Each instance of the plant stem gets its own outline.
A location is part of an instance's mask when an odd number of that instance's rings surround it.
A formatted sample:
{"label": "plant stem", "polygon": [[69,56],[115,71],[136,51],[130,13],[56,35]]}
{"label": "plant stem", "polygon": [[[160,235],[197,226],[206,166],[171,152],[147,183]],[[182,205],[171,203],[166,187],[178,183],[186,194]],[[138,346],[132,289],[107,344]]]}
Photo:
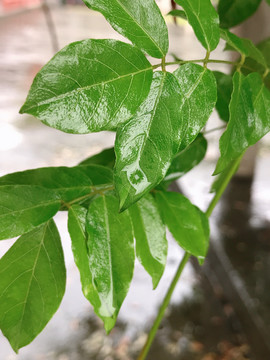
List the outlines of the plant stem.
{"label": "plant stem", "polygon": [[[169,304],[172,295],[178,281],[183,271],[183,270],[191,255],[185,252],[184,256],[181,261],[178,268],[160,308],[149,333],[145,344],[137,360],[142,360],[146,359],[146,357],[149,351],[153,341],[155,337],[161,321],[164,315],[166,309]],[[243,154],[241,156],[232,162],[229,170],[224,178],[222,183],[209,205],[205,213],[205,215],[209,218],[213,211],[215,207],[226,188],[232,177],[236,171],[242,158]]]}
{"label": "plant stem", "polygon": [[152,327],[148,335],[148,337],[146,342],[138,358],[138,360],[144,360],[146,357],[148,353],[157,331],[159,327],[161,321],[164,315],[166,309],[170,301],[173,292],[178,281],[187,262],[190,256],[188,253],[185,253],[181,261],[173,279],[165,297],[161,305]]}

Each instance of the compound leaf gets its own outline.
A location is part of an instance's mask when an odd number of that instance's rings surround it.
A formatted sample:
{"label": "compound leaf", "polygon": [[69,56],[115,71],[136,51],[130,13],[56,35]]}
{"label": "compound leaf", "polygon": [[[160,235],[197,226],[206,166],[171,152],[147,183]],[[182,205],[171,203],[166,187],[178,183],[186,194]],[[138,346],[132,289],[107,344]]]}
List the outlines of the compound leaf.
{"label": "compound leaf", "polygon": [[232,77],[233,76],[217,71],[212,72],[214,73],[216,79],[217,85],[217,96],[216,109],[221,119],[227,122],[229,121],[229,105],[233,88]]}
{"label": "compound leaf", "polygon": [[177,69],[174,74],[180,84],[180,93],[181,97],[180,108],[180,123],[182,128],[181,131],[181,138],[180,149],[184,149],[196,138],[200,131],[205,125],[213,110],[217,99],[217,91],[215,78],[212,72],[206,68],[203,67],[196,64],[185,64]]}
{"label": "compound leaf", "polygon": [[205,156],[207,148],[207,141],[202,134],[199,134],[195,140],[186,148],[178,153],[173,159],[164,179],[161,184],[167,185],[173,181],[183,176],[202,161]]}
{"label": "compound leaf", "polygon": [[223,171],[231,161],[237,158],[250,146],[254,144],[262,138],[270,129],[270,91],[265,87],[261,77],[258,73],[252,73],[245,77],[245,76],[238,72],[235,72],[233,79],[233,91],[230,106],[230,119],[226,130],[220,138],[220,151],[221,155],[219,159],[214,173],[215,175]]}
{"label": "compound leaf", "polygon": [[180,246],[186,251],[202,260],[204,259],[207,253],[209,242],[209,231],[208,220],[203,212],[182,195],[174,192],[157,192],[156,197],[163,219],[172,235]]}
{"label": "compound leaf", "polygon": [[153,57],[158,58],[165,56],[168,50],[168,30],[164,20],[158,7],[154,0],[138,0],[134,1],[126,0],[83,0],[87,6],[91,9],[101,12],[106,19],[117,32],[126,37],[137,46]]}
{"label": "compound leaf", "polygon": [[176,3],[183,7],[187,17],[189,23],[192,27],[194,31],[196,36],[206,50],[210,52],[216,48],[219,42],[220,37],[219,28],[219,18],[217,13],[212,5],[210,0],[175,0]]}
{"label": "compound leaf", "polygon": [[167,244],[165,227],[162,221],[155,201],[152,195],[148,194],[128,209],[132,219],[134,235],[136,240],[136,255],[143,266],[152,278],[153,288],[156,288],[163,273],[165,268],[167,255]]}
{"label": "compound leaf", "polygon": [[261,0],[220,0],[218,6],[218,12],[220,19],[220,26],[224,28],[229,28],[235,26],[239,24],[255,13],[257,9],[261,2]]}
{"label": "compound leaf", "polygon": [[114,129],[133,115],[142,101],[146,98],[150,88],[152,77],[152,67],[141,51],[134,46],[115,40],[96,40],[90,39],[72,43],[57,53],[42,69],[35,78],[25,103],[20,110],[21,113],[26,113],[36,116],[46,124],[65,132],[76,133],[80,134]]}
{"label": "compound leaf", "polygon": [[118,200],[113,196],[107,195],[98,197],[91,202],[88,210],[86,222],[86,228],[88,235],[88,240],[87,245],[89,253],[89,264],[92,274],[93,283],[98,293],[101,305],[98,310],[99,315],[104,319],[106,317],[105,328],[108,333],[111,330],[115,323],[117,315],[126,296],[133,276],[134,262],[135,257],[133,236],[131,219],[128,212],[118,213]]}
{"label": "compound leaf", "polygon": [[22,347],[30,343],[43,329],[59,307],[65,291],[66,273],[64,260],[60,237],[54,222],[51,220],[36,228],[30,232],[21,236],[9,250],[0,260],[0,327],[3,333],[8,339],[11,345],[16,352]]}
{"label": "compound leaf", "polygon": [[67,167],[55,167],[41,168],[19,172],[6,175],[0,178],[0,190],[2,185],[35,185],[54,190],[58,194],[60,199],[65,202],[69,202],[77,198],[90,194],[93,190],[102,185],[108,184],[112,184],[113,179],[111,170],[102,166],[94,165],[89,165],[85,166],[79,166],[71,168]]}
{"label": "compound leaf", "polygon": [[155,72],[149,95],[136,114],[131,120],[118,130],[115,145],[116,158],[115,173],[114,177],[116,188],[120,198],[120,208],[125,209],[131,205],[162,180],[166,173],[173,157],[177,153],[181,132],[182,122],[179,105],[181,101],[179,84],[172,73]]}
{"label": "compound leaf", "polygon": [[61,202],[57,193],[52,190],[45,189],[39,186],[17,185],[0,186],[0,240],[15,237],[31,230],[35,227],[45,222],[54,216],[60,208]]}

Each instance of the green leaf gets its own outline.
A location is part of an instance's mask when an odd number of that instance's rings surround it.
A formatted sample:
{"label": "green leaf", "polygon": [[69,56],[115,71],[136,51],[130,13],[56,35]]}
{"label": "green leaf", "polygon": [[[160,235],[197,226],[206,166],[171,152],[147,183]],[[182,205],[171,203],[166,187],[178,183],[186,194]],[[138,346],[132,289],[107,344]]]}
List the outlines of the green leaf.
{"label": "green leaf", "polygon": [[45,222],[54,216],[60,208],[61,202],[57,194],[53,190],[49,190],[38,186],[16,185],[0,186],[0,240],[15,237],[31,230],[35,227]]}
{"label": "green leaf", "polygon": [[112,169],[114,167],[115,161],[115,157],[114,148],[110,148],[102,150],[100,153],[99,153],[88,158],[82,161],[79,165],[88,165],[93,164],[100,165],[108,167]]}
{"label": "green leaf", "polygon": [[117,315],[126,296],[133,276],[134,262],[134,244],[131,219],[128,212],[118,213],[118,201],[114,196],[107,195],[98,197],[91,202],[88,211],[86,223],[86,229],[88,233],[88,237],[89,265],[91,269],[94,286],[98,292],[101,304],[98,311],[103,320],[105,319],[105,328],[108,333],[111,330],[115,323]]}
{"label": "green leaf", "polygon": [[250,146],[254,144],[262,138],[270,129],[270,93],[263,83],[261,77],[258,73],[251,73],[246,77],[238,72],[235,72],[233,79],[233,89],[232,98],[230,104],[230,119],[226,130],[220,138],[220,150],[221,156],[219,159],[214,173],[215,175],[223,171],[231,161],[237,158]]}
{"label": "green leaf", "polygon": [[217,85],[217,96],[216,109],[219,115],[220,119],[221,119],[227,122],[229,121],[229,105],[233,88],[232,77],[231,75],[228,75],[218,71],[214,71],[213,73],[214,73],[216,79]]}
{"label": "green leaf", "polygon": [[270,0],[266,0],[266,1],[270,6]]}
{"label": "green leaf", "polygon": [[176,17],[183,18],[181,19],[187,20],[187,18],[186,14],[183,10],[175,9],[171,11],[167,14],[175,17]]}
{"label": "green leaf", "polygon": [[136,255],[143,266],[152,278],[153,286],[154,290],[156,288],[165,269],[167,254],[167,249],[166,230],[161,218],[155,201],[152,195],[148,194],[135,204],[128,209],[130,213],[133,225],[134,233],[136,241]]}
{"label": "green leaf", "polygon": [[115,144],[116,161],[114,178],[116,189],[120,198],[120,209],[125,209],[141,198],[147,192],[158,184],[164,177],[170,165],[173,156],[177,153],[181,134],[182,121],[180,111],[179,103],[181,103],[180,90],[178,82],[174,76],[169,73],[155,72],[149,95],[136,114],[131,120],[122,127],[118,129]]}
{"label": "green leaf", "polygon": [[[243,67],[241,70],[245,76],[251,72],[258,72],[262,75],[266,74],[265,73],[265,66],[262,66],[259,62],[249,57],[247,58],[246,59],[244,64],[247,68]],[[257,45],[258,50],[262,53],[266,61],[268,69],[270,69],[270,38],[268,38],[263,41]],[[266,77],[264,77],[264,82],[268,89],[270,90],[270,71]]]}
{"label": "green leaf", "polygon": [[209,228],[208,221],[204,213],[181,194],[173,192],[157,192],[156,197],[163,219],[176,241],[184,250],[200,259],[204,259],[207,253],[209,242]]}
{"label": "green leaf", "polygon": [[41,225],[30,232],[20,237],[4,256],[0,260],[0,327],[3,333],[8,339],[12,347],[16,352],[22,347],[30,343],[43,329],[57,310],[61,302],[65,291],[66,273],[64,259],[59,234],[52,219],[46,223]]}
{"label": "green leaf", "polygon": [[180,93],[181,97],[180,108],[181,113],[179,122],[181,127],[181,140],[180,149],[184,149],[196,138],[200,131],[205,125],[213,110],[217,99],[217,93],[215,77],[211,71],[199,65],[190,63],[179,67],[174,73],[180,84]]}
{"label": "green leaf", "polygon": [[247,56],[245,57],[250,57],[265,67],[267,67],[267,64],[264,56],[261,51],[257,48],[256,47],[250,39],[242,38],[241,38],[225,29],[220,29],[221,38],[227,42],[227,45],[226,50],[230,50],[234,49],[235,50],[241,54]]}
{"label": "green leaf", "polygon": [[88,249],[88,236],[86,230],[86,223],[87,209],[78,205],[74,205],[69,209],[68,216],[68,228],[70,235],[72,243],[72,249],[76,265],[79,270],[82,287],[82,290],[84,295],[92,305],[96,314],[103,320],[107,328],[112,328],[115,322],[110,317],[106,317],[102,316],[102,311],[100,312],[101,307],[101,303],[98,292],[95,287],[93,283],[93,279],[92,272],[90,264],[90,259],[91,255]]}
{"label": "green leaf", "polygon": [[255,13],[257,9],[261,2],[261,0],[220,0],[218,6],[218,12],[220,19],[220,26],[224,28],[229,28],[235,26],[239,24]]}
{"label": "green leaf", "polygon": [[216,48],[219,42],[220,37],[219,30],[219,18],[217,13],[212,5],[210,0],[175,0],[176,3],[183,7],[187,17],[189,23],[192,27],[194,31],[196,36],[206,50],[210,52]]}
{"label": "green leaf", "polygon": [[207,148],[207,142],[203,135],[199,134],[195,140],[186,148],[178,153],[173,160],[162,183],[163,184],[167,185],[173,181],[183,176],[202,161],[205,156]]}
{"label": "green leaf", "polygon": [[[233,166],[232,161],[215,179],[211,186],[210,193],[217,193],[224,184],[228,178],[228,175],[231,174]],[[239,164],[235,169],[233,175],[236,173],[239,167]],[[240,160],[239,163],[240,165]],[[231,175],[230,176],[231,178]]]}
{"label": "green leaf", "polygon": [[20,113],[26,113],[36,116],[46,124],[57,129],[67,132],[80,134],[114,129],[120,124],[126,121],[134,114],[138,107],[148,94],[152,78],[152,67],[140,50],[133,46],[116,40],[96,40],[90,39],[73,43],[61,50],[45,65],[35,78],[25,103],[21,109]]}
{"label": "green leaf", "polygon": [[112,184],[113,180],[112,175],[112,171],[102,166],[94,165],[88,165],[84,167],[80,166],[71,168],[67,167],[55,167],[41,168],[8,174],[0,178],[0,190],[2,185],[37,185],[53,190],[58,194],[60,199],[65,202],[69,202],[75,199],[88,195],[99,186],[107,184]]}
{"label": "green leaf", "polygon": [[154,0],[138,0],[134,1],[124,0],[83,0],[87,6],[91,9],[101,12],[106,19],[117,32],[126,37],[137,46],[155,58],[161,58],[166,55],[168,48],[168,30],[160,11]]}

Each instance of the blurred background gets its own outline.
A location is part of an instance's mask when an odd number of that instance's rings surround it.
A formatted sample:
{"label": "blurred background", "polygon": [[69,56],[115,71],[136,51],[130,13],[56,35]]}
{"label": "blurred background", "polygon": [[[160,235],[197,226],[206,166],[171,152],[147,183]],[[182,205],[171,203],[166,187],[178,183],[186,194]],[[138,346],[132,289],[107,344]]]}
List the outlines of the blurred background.
{"label": "blurred background", "polygon": [[[174,293],[172,301],[149,356],[149,360],[241,360],[245,359],[270,360],[270,343],[269,339],[270,321],[270,203],[270,137],[266,136],[247,156],[242,167],[223,197],[211,219],[211,248],[205,264],[201,269],[195,261],[189,263]],[[114,31],[100,14],[89,10],[80,0],[45,1],[41,0],[0,0],[0,176],[11,172],[46,166],[73,166],[85,158],[113,145],[114,133],[105,132],[86,135],[69,135],[48,127],[31,116],[17,114],[24,101],[35,74],[52,57],[55,52],[71,42],[88,38],[113,38],[127,41]],[[17,355],[12,350],[4,336],[0,332],[0,360],[134,360],[144,343],[146,335],[183,252],[169,236],[169,253],[166,271],[157,289],[152,291],[150,279],[141,266],[137,264],[131,288],[120,313],[117,325],[110,335],[106,336],[100,320],[94,315],[91,307],[81,293],[79,275],[72,258],[70,241],[66,226],[66,213],[59,213],[56,218],[63,244],[67,268],[67,288],[61,307],[43,332]],[[221,132],[217,131],[207,134],[208,148],[206,159],[197,167],[178,181],[178,187],[197,205],[204,211],[212,197],[209,191],[213,179],[211,175],[218,157],[218,142]],[[204,58],[205,52],[184,20],[180,20],[175,23],[173,17],[165,16],[171,9],[171,1],[159,0],[158,4],[167,21],[170,38],[170,53],[184,59]],[[270,35],[270,8],[263,2],[256,15],[235,30],[239,35],[251,37],[256,42]],[[216,59],[229,59],[233,56],[230,52],[223,53],[224,42],[210,56]],[[207,126],[207,130],[223,125],[215,111]],[[0,257],[12,246],[13,240],[0,242]],[[210,68],[230,73],[230,68],[221,65]],[[152,63],[158,63],[158,59],[152,59]]]}

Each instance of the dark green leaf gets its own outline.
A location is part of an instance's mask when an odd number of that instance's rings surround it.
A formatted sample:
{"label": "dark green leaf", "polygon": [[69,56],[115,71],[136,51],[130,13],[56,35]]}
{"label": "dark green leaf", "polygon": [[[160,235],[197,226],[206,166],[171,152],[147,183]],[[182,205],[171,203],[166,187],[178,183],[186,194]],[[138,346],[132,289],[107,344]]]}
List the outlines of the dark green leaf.
{"label": "dark green leaf", "polygon": [[133,276],[134,262],[134,247],[132,225],[128,212],[119,214],[118,209],[118,201],[115,197],[107,195],[108,196],[101,196],[93,200],[90,204],[87,216],[86,227],[88,234],[89,265],[91,269],[94,286],[98,292],[101,304],[98,311],[103,320],[106,319],[105,324],[105,328],[108,333],[111,330],[115,323],[117,315],[126,296]]}
{"label": "dark green leaf", "polygon": [[115,40],[93,40],[89,39],[73,43],[58,52],[42,69],[35,78],[26,101],[19,112],[32,114],[50,126],[66,132],[77,133],[86,133],[114,129],[133,115],[142,101],[146,98],[149,91],[152,78],[152,67],[143,54],[134,46]]}
{"label": "dark green leaf", "polygon": [[83,0],[88,7],[94,10],[101,12],[114,29],[122,35],[128,38],[132,42],[150,55],[156,58],[161,58],[166,55],[168,48],[168,31],[164,20],[159,9],[154,0],[138,0],[134,1],[124,0]]}
{"label": "dark green leaf", "polygon": [[232,98],[230,104],[230,119],[226,130],[220,138],[220,150],[221,156],[218,162],[214,173],[215,175],[223,171],[231,161],[237,158],[250,146],[254,144],[262,138],[270,129],[270,92],[263,84],[261,76],[257,73],[251,73],[246,77],[238,72],[235,72],[233,79],[233,89]]}
{"label": "dark green leaf", "polygon": [[179,67],[174,73],[180,84],[180,90],[181,98],[180,107],[181,113],[180,117],[181,121],[179,121],[181,128],[181,142],[180,149],[184,149],[196,138],[200,131],[205,125],[213,110],[217,99],[217,93],[215,77],[211,71],[199,65],[190,63]]}
{"label": "dark green leaf", "polygon": [[187,20],[187,18],[186,13],[182,10],[180,10],[176,9],[171,11],[167,14],[175,17],[179,17],[185,20]]}
{"label": "dark green leaf", "polygon": [[189,22],[192,27],[194,31],[196,36],[201,43],[207,51],[211,51],[215,49],[219,42],[220,37],[219,30],[219,18],[217,13],[209,0],[175,0],[176,3],[183,7]]}
{"label": "dark green leaf", "polygon": [[66,274],[63,253],[60,238],[54,222],[52,220],[41,225],[30,232],[20,237],[4,256],[0,260],[0,327],[3,333],[8,339],[11,345],[16,352],[22,347],[28,344],[41,332],[58,308],[60,304],[65,291]]}
{"label": "dark green leaf", "polygon": [[261,0],[220,0],[218,6],[218,11],[220,19],[220,26],[224,28],[229,28],[238,25],[252,15],[257,9],[261,2]]}
{"label": "dark green leaf", "polygon": [[175,77],[169,73],[155,72],[149,95],[136,114],[130,121],[118,130],[115,145],[116,158],[115,173],[114,177],[116,188],[120,198],[120,208],[124,209],[130,206],[152,188],[156,186],[164,177],[170,165],[173,156],[177,153],[181,134],[181,127],[183,127],[179,105],[181,101],[179,84]]}
{"label": "dark green leaf", "polygon": [[267,67],[267,64],[264,56],[261,51],[257,48],[256,47],[250,39],[242,38],[241,38],[225,29],[221,29],[221,38],[227,42],[227,50],[231,50],[233,49],[240,53],[241,54],[247,56],[245,57],[250,57],[265,67]]}
{"label": "dark green leaf", "polygon": [[19,172],[6,175],[0,178],[0,185],[36,185],[55,190],[63,202],[68,202],[91,193],[97,186],[108,184],[112,184],[113,179],[111,170],[101,166],[95,165],[88,165],[84,167],[78,166],[73,168],[63,167],[55,167],[41,168]]}
{"label": "dark green leaf", "polygon": [[188,172],[193,168],[200,163],[205,156],[207,148],[207,142],[203,135],[199,134],[197,138],[186,148],[177,154],[172,161],[172,162],[162,183],[168,184],[177,179],[181,177]]}
{"label": "dark green leaf", "polygon": [[135,204],[129,208],[129,210],[133,224],[134,233],[136,241],[136,255],[143,266],[152,278],[153,288],[156,288],[163,273],[166,264],[167,250],[166,230],[161,218],[155,201],[151,194],[147,194]]}
{"label": "dark green leaf", "polygon": [[68,218],[68,228],[70,235],[72,243],[72,249],[76,265],[79,269],[82,287],[82,290],[84,295],[92,305],[96,314],[104,321],[106,328],[110,329],[114,326],[115,320],[113,320],[109,317],[104,317],[102,311],[100,312],[101,307],[101,303],[98,292],[95,287],[93,283],[92,270],[90,264],[90,259],[91,255],[88,249],[88,237],[86,231],[86,220],[87,210],[79,205],[74,205],[69,209]]}
{"label": "dark green leaf", "polygon": [[270,0],[266,0],[266,1],[270,6]]}
{"label": "dark green leaf", "polygon": [[100,165],[108,167],[112,169],[114,167],[115,161],[115,157],[114,148],[107,148],[109,149],[105,149],[99,153],[88,158],[82,161],[79,165],[86,165],[93,164]]}
{"label": "dark green leaf", "polygon": [[58,194],[53,191],[38,186],[16,185],[0,186],[0,240],[15,237],[31,230],[35,227],[48,220],[56,214],[60,207],[61,203]]}
{"label": "dark green leaf", "polygon": [[175,239],[184,250],[202,260],[206,256],[209,243],[209,230],[208,221],[204,213],[203,213],[186,198],[181,194],[173,192],[157,192],[156,195],[157,201],[164,221]]}
{"label": "dark green leaf", "polygon": [[[248,68],[243,67],[241,70],[245,75],[249,74],[251,72],[258,72],[262,75],[266,74],[265,73],[265,66],[263,66],[255,60],[250,57],[246,58],[244,65]],[[260,50],[264,57],[266,61],[268,69],[270,69],[270,38],[268,38],[256,46]],[[264,78],[264,82],[269,90],[270,90],[270,71],[267,76]]]}
{"label": "dark green leaf", "polygon": [[231,75],[228,75],[221,72],[216,71],[212,72],[214,73],[216,79],[217,85],[217,96],[216,109],[221,119],[227,122],[229,121],[229,105],[233,88],[232,77]]}

